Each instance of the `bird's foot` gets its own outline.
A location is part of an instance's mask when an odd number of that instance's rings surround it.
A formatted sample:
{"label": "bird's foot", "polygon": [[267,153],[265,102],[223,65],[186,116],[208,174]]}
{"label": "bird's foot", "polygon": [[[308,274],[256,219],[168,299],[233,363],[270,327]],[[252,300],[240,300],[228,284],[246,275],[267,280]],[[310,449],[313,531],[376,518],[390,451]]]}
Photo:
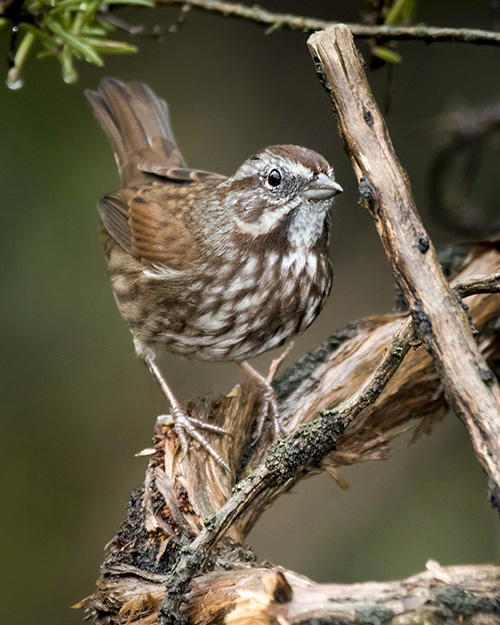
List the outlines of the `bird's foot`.
{"label": "bird's foot", "polygon": [[289,354],[292,350],[294,346],[294,341],[291,341],[278,357],[272,360],[266,379],[269,384],[271,384],[285,359]]}
{"label": "bird's foot", "polygon": [[221,466],[229,472],[231,472],[230,468],[217,451],[199,431],[199,429],[203,429],[215,433],[228,435],[229,433],[219,426],[214,425],[189,416],[178,404],[173,404],[171,408],[171,414],[165,415],[160,415],[157,419],[159,423],[166,425],[174,425],[176,431],[179,438],[182,453],[181,460],[186,456],[189,446],[189,437],[198,442],[213,459]]}
{"label": "bird's foot", "polygon": [[272,425],[273,441],[274,442],[282,436],[285,432],[280,418],[279,409],[274,389],[268,381],[264,379],[266,384],[261,384],[263,403],[256,422],[256,428],[254,436],[254,441],[258,441],[262,433],[265,421],[267,416],[270,415]]}
{"label": "bird's foot", "polygon": [[197,429],[203,429],[220,434],[230,434],[219,426],[213,425],[189,416],[183,409],[171,390],[157,365],[154,352],[145,350],[142,357],[152,374],[158,382],[164,394],[170,403],[171,409],[170,415],[161,415],[158,419],[162,424],[174,425],[180,441],[182,454],[181,460],[186,456],[188,449],[188,437],[196,440],[217,463],[231,473],[230,468],[220,455]]}
{"label": "bird's foot", "polygon": [[280,419],[279,409],[275,393],[270,381],[263,376],[245,361],[237,362],[241,368],[246,371],[248,375],[256,381],[261,390],[263,402],[256,419],[255,431],[253,437],[254,442],[258,441],[261,437],[266,419],[270,413],[273,435],[273,441],[275,441],[283,435],[285,431]]}

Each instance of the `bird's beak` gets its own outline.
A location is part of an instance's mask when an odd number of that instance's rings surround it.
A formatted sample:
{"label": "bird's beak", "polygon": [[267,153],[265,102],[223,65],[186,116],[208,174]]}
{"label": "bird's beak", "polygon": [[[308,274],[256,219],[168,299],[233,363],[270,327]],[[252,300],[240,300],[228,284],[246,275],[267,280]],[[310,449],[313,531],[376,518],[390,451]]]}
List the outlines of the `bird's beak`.
{"label": "bird's beak", "polygon": [[301,192],[302,197],[307,199],[322,200],[331,198],[338,194],[343,192],[343,188],[331,178],[323,173],[317,174]]}

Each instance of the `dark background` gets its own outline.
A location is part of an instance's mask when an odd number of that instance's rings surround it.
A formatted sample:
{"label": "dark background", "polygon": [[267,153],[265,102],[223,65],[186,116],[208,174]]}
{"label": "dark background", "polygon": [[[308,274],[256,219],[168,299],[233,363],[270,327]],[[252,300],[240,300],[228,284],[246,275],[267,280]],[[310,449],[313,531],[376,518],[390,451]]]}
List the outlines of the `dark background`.
{"label": "dark background", "polygon": [[[329,103],[316,78],[302,32],[279,31],[266,36],[260,26],[193,12],[179,32],[161,43],[139,39],[140,54],[124,57],[107,57],[105,70],[80,64],[80,81],[72,88],[63,83],[56,62],[31,60],[24,73],[25,87],[15,92],[0,88],[0,186],[2,195],[0,262],[1,299],[0,318],[1,502],[2,620],[11,624],[61,625],[80,622],[83,614],[69,612],[68,607],[93,591],[104,549],[123,519],[129,492],[141,483],[147,461],[133,455],[148,445],[156,416],[166,411],[165,400],[142,364],[135,359],[130,335],[115,307],[97,237],[96,198],[117,186],[117,172],[107,140],[93,119],[82,92],[107,74],[145,81],[169,101],[176,137],[189,165],[229,174],[250,154],[271,143],[299,143],[321,152],[334,165],[345,192],[335,205],[332,251],[336,273],[334,290],[326,308],[313,327],[295,342],[294,359],[350,320],[391,309],[394,289],[385,258],[369,214],[358,207],[356,182],[337,135]],[[408,436],[398,441],[389,462],[365,464],[341,471],[352,488],[343,493],[327,475],[303,483],[266,513],[249,538],[258,556],[304,573],[317,581],[348,582],[396,578],[421,571],[429,557],[444,564],[496,561],[500,553],[498,519],[487,505],[485,481],[462,425],[451,414],[433,433],[408,447]],[[499,93],[500,49],[459,44],[404,43],[399,46],[404,62],[395,69],[394,93],[387,121],[395,147],[411,178],[419,210],[437,246],[456,237],[437,225],[429,209],[426,182],[434,148],[432,137],[419,131],[419,123],[457,104],[476,105],[493,99]],[[243,377],[237,366],[188,362],[166,355],[162,364],[168,380],[180,399],[229,390]],[[488,2],[453,1],[420,2],[417,19],[430,24],[489,28]],[[361,2],[263,2],[270,9],[295,11],[342,21],[357,21]],[[477,194],[498,220],[498,163],[486,160]],[[175,20],[176,11],[134,12],[135,20],[165,23]],[[380,103],[384,100],[387,74],[384,70],[368,76]],[[268,354],[253,363],[264,371],[273,354]],[[3,37],[0,58],[7,52],[8,40]]]}

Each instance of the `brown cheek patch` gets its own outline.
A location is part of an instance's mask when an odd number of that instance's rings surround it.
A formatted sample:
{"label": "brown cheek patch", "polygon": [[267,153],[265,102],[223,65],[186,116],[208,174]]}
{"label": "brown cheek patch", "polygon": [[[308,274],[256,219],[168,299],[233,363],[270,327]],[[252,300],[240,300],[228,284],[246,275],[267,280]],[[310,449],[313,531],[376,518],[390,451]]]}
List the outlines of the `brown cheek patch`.
{"label": "brown cheek patch", "polygon": [[228,195],[238,194],[243,191],[245,192],[249,190],[256,190],[260,186],[260,182],[256,176],[250,176],[240,179],[234,179],[228,182],[216,189],[215,196],[219,203],[224,204]]}
{"label": "brown cheek patch", "polygon": [[265,212],[273,209],[272,204],[271,206],[266,198],[260,198],[255,195],[251,197],[245,198],[245,206],[240,205],[239,215],[241,219],[248,223],[257,223]]}
{"label": "brown cheek patch", "polygon": [[217,189],[215,195],[218,202],[223,205],[227,202],[227,198],[231,196],[232,202],[236,201],[238,218],[247,223],[257,223],[266,210],[272,210],[273,208],[269,201],[267,190],[263,189],[261,179],[257,176],[250,176],[240,179],[231,180],[231,183]]}
{"label": "brown cheek patch", "polygon": [[288,213],[272,231],[263,236],[254,237],[251,233],[245,233],[237,231],[232,233],[232,238],[235,243],[243,248],[256,254],[260,257],[265,259],[268,252],[275,252],[280,255],[289,249],[289,243],[288,234],[292,215]]}

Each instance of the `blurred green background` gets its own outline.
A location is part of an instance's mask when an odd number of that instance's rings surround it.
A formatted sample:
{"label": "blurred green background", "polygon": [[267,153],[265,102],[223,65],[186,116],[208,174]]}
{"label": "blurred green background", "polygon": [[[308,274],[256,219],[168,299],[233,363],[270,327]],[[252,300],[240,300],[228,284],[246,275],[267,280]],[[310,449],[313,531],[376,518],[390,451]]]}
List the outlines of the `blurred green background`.
{"label": "blurred green background", "polygon": [[[15,93],[0,87],[1,289],[0,358],[1,461],[2,621],[11,624],[61,625],[81,622],[82,615],[67,608],[93,591],[104,548],[124,518],[129,491],[141,483],[147,461],[133,455],[148,445],[156,416],[166,411],[165,400],[142,364],[135,358],[130,335],[115,307],[97,237],[96,198],[117,186],[117,174],[111,151],[84,98],[82,89],[95,86],[103,75],[145,81],[169,101],[175,134],[189,165],[229,174],[248,156],[269,143],[299,143],[323,153],[334,166],[345,192],[335,205],[332,250],[336,274],[333,293],[323,314],[296,343],[290,362],[350,320],[391,309],[394,286],[370,216],[359,208],[356,182],[337,135],[329,104],[314,72],[303,33],[279,31],[267,36],[260,26],[193,12],[179,31],[162,42],[140,39],[139,55],[107,58],[105,70],[80,64],[80,81],[72,88],[63,83],[56,62],[31,60],[24,72],[25,86]],[[428,437],[409,447],[407,438],[399,440],[389,462],[364,464],[341,472],[352,488],[343,493],[327,475],[306,482],[267,511],[249,538],[260,560],[267,559],[322,581],[347,582],[401,577],[420,571],[429,557],[445,564],[496,561],[500,553],[498,518],[487,506],[485,479],[473,455],[465,430],[451,415]],[[492,100],[499,92],[500,49],[482,45],[405,43],[398,47],[404,62],[395,69],[392,105],[387,120],[395,147],[410,176],[422,216],[438,246],[456,237],[438,226],[428,208],[426,182],[434,148],[429,137],[418,132],[420,122],[459,102],[473,105]],[[236,366],[183,361],[166,355],[162,363],[167,378],[180,399],[227,391],[243,377]],[[420,2],[417,18],[430,24],[489,28],[488,2],[450,1]],[[269,8],[356,22],[362,1],[276,1],[263,3]],[[498,207],[498,168],[486,160],[479,196]],[[175,21],[176,10],[131,12],[130,20],[165,24]],[[369,74],[379,103],[385,99],[387,71]],[[268,353],[254,363],[264,371],[273,355]],[[3,37],[0,57],[7,55],[8,41]]]}

